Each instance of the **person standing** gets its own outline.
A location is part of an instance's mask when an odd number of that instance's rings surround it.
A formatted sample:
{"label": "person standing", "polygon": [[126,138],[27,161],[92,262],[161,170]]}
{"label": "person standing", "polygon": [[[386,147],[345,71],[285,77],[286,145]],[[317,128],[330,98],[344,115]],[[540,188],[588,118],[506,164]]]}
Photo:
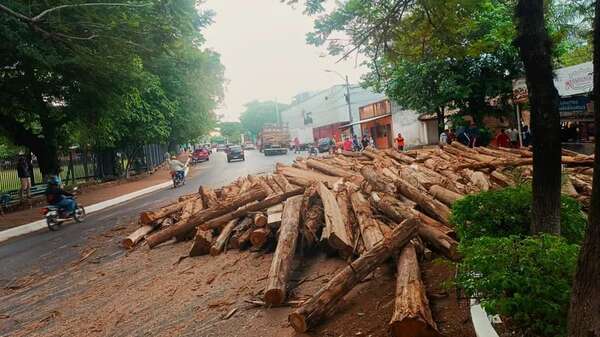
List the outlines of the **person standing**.
{"label": "person standing", "polygon": [[361,139],[362,146],[363,151],[365,149],[369,146],[369,138],[367,134],[366,134],[362,136],[362,141]]}
{"label": "person standing", "polygon": [[353,135],[352,137],[352,141],[353,151],[360,151],[361,147],[360,144],[356,135]]}
{"label": "person standing", "polygon": [[20,180],[21,187],[20,192],[20,197],[21,203],[23,200],[23,195],[26,194],[28,200],[31,198],[31,177],[30,173],[31,171],[29,165],[26,160],[24,156],[19,156],[17,164],[17,173]]}
{"label": "person standing", "polygon": [[510,141],[513,148],[518,148],[519,146],[518,142],[519,134],[517,128],[513,128],[515,129],[511,129],[510,132],[509,137],[510,135]]}
{"label": "person standing", "polygon": [[294,147],[295,153],[299,153],[300,151],[300,142],[297,136],[296,138],[295,136],[294,141]]}
{"label": "person standing", "polygon": [[503,128],[500,132],[497,136],[496,139],[496,145],[499,147],[503,147],[507,148],[510,147],[510,139]]}
{"label": "person standing", "polygon": [[446,129],[440,134],[439,139],[439,143],[440,145],[444,145],[448,144],[448,130]]}
{"label": "person standing", "polygon": [[349,137],[346,137],[343,143],[343,150],[346,151],[351,152],[353,147],[352,142]]}
{"label": "person standing", "polygon": [[395,138],[396,146],[398,151],[403,151],[405,146],[405,140],[402,136],[401,133],[398,133],[397,137]]}

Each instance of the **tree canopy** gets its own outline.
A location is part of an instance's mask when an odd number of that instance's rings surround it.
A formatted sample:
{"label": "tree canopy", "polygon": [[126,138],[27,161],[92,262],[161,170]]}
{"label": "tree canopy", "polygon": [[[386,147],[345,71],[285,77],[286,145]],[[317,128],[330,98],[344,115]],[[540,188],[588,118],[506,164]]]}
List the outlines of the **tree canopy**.
{"label": "tree canopy", "polygon": [[27,147],[37,156],[43,174],[54,174],[58,168],[57,153],[60,148],[75,144],[100,148],[133,147],[153,142],[166,142],[175,143],[193,140],[207,133],[215,124],[214,109],[223,95],[223,67],[216,53],[202,49],[203,37],[199,31],[211,22],[212,13],[198,11],[195,0],[162,1],[156,0],[100,5],[88,4],[80,5],[73,1],[52,2],[56,8],[43,1],[35,0],[27,3],[19,1],[7,1],[0,9],[0,37],[3,42],[0,48],[0,96],[5,103],[0,109],[0,130],[13,144]]}
{"label": "tree canopy", "polygon": [[287,108],[289,105],[271,101],[253,101],[245,104],[245,111],[241,113],[240,121],[245,130],[247,130],[254,137],[256,137],[265,123],[276,123],[278,120],[277,111],[281,111]]}

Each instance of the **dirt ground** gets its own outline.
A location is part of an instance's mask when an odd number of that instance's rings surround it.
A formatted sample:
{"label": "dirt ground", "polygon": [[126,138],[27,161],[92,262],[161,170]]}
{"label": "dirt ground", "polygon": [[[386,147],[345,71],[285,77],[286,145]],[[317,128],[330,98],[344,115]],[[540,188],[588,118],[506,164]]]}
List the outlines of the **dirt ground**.
{"label": "dirt ground", "polygon": [[[245,302],[252,299],[261,299],[272,257],[270,253],[231,250],[216,257],[208,256],[178,259],[187,255],[191,242],[168,243],[151,250],[141,246],[129,253],[119,247],[119,241],[136,227],[130,219],[123,219],[117,227],[90,240],[86,246],[81,248],[81,260],[52,275],[33,275],[1,285],[0,296],[0,336],[78,336],[254,336],[258,337],[293,336],[308,336],[295,333],[286,321],[291,307],[266,308]],[[392,264],[380,268],[350,293],[335,314],[317,327],[310,336],[387,336],[387,324],[393,310],[394,278]],[[433,314],[444,336],[474,336],[465,301],[457,301],[453,291],[445,289],[446,280],[453,276],[453,269],[449,264],[434,261],[425,263],[424,282],[439,285],[428,288]],[[321,255],[309,256],[298,257],[288,298],[292,300],[302,300],[312,295],[335,274],[336,270],[344,266],[346,261]]]}
{"label": "dirt ground", "polygon": [[[84,185],[80,187],[77,194],[78,202],[84,205],[90,205],[130,193],[165,182],[171,179],[167,168],[163,167],[152,173],[137,177],[133,177],[128,180],[119,180],[95,184]],[[43,196],[35,199],[31,206],[20,209],[0,215],[0,231],[42,219],[40,210],[45,204],[45,200]],[[190,174],[197,174],[198,166],[191,166]]]}

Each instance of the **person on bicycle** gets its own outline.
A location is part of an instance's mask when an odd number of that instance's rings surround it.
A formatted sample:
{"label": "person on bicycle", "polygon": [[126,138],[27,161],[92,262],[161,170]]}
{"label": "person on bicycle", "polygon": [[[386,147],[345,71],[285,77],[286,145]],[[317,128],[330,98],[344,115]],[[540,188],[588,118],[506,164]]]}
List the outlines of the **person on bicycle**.
{"label": "person on bicycle", "polygon": [[75,210],[76,204],[72,197],[74,196],[73,194],[68,192],[64,190],[60,187],[60,182],[55,175],[48,180],[46,192],[45,193],[48,204],[67,210],[69,214],[73,214]]}

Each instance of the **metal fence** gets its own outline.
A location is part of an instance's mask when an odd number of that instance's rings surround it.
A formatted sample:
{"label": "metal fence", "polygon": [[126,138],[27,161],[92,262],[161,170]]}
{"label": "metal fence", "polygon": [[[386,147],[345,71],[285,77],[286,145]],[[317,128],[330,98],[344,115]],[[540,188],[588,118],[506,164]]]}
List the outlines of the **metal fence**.
{"label": "metal fence", "polygon": [[[59,155],[60,169],[60,176],[64,184],[68,185],[72,185],[93,180],[103,180],[117,177],[121,175],[124,167],[119,159],[124,154],[114,150],[98,152],[87,151],[78,149],[73,149]],[[168,148],[167,145],[153,144],[143,146],[142,150],[130,167],[130,175],[147,172],[152,170],[163,162]],[[17,157],[0,158],[0,194],[20,189],[20,182],[17,172]],[[36,159],[33,155],[31,159],[32,169],[32,185],[38,185],[43,184],[43,178]]]}

